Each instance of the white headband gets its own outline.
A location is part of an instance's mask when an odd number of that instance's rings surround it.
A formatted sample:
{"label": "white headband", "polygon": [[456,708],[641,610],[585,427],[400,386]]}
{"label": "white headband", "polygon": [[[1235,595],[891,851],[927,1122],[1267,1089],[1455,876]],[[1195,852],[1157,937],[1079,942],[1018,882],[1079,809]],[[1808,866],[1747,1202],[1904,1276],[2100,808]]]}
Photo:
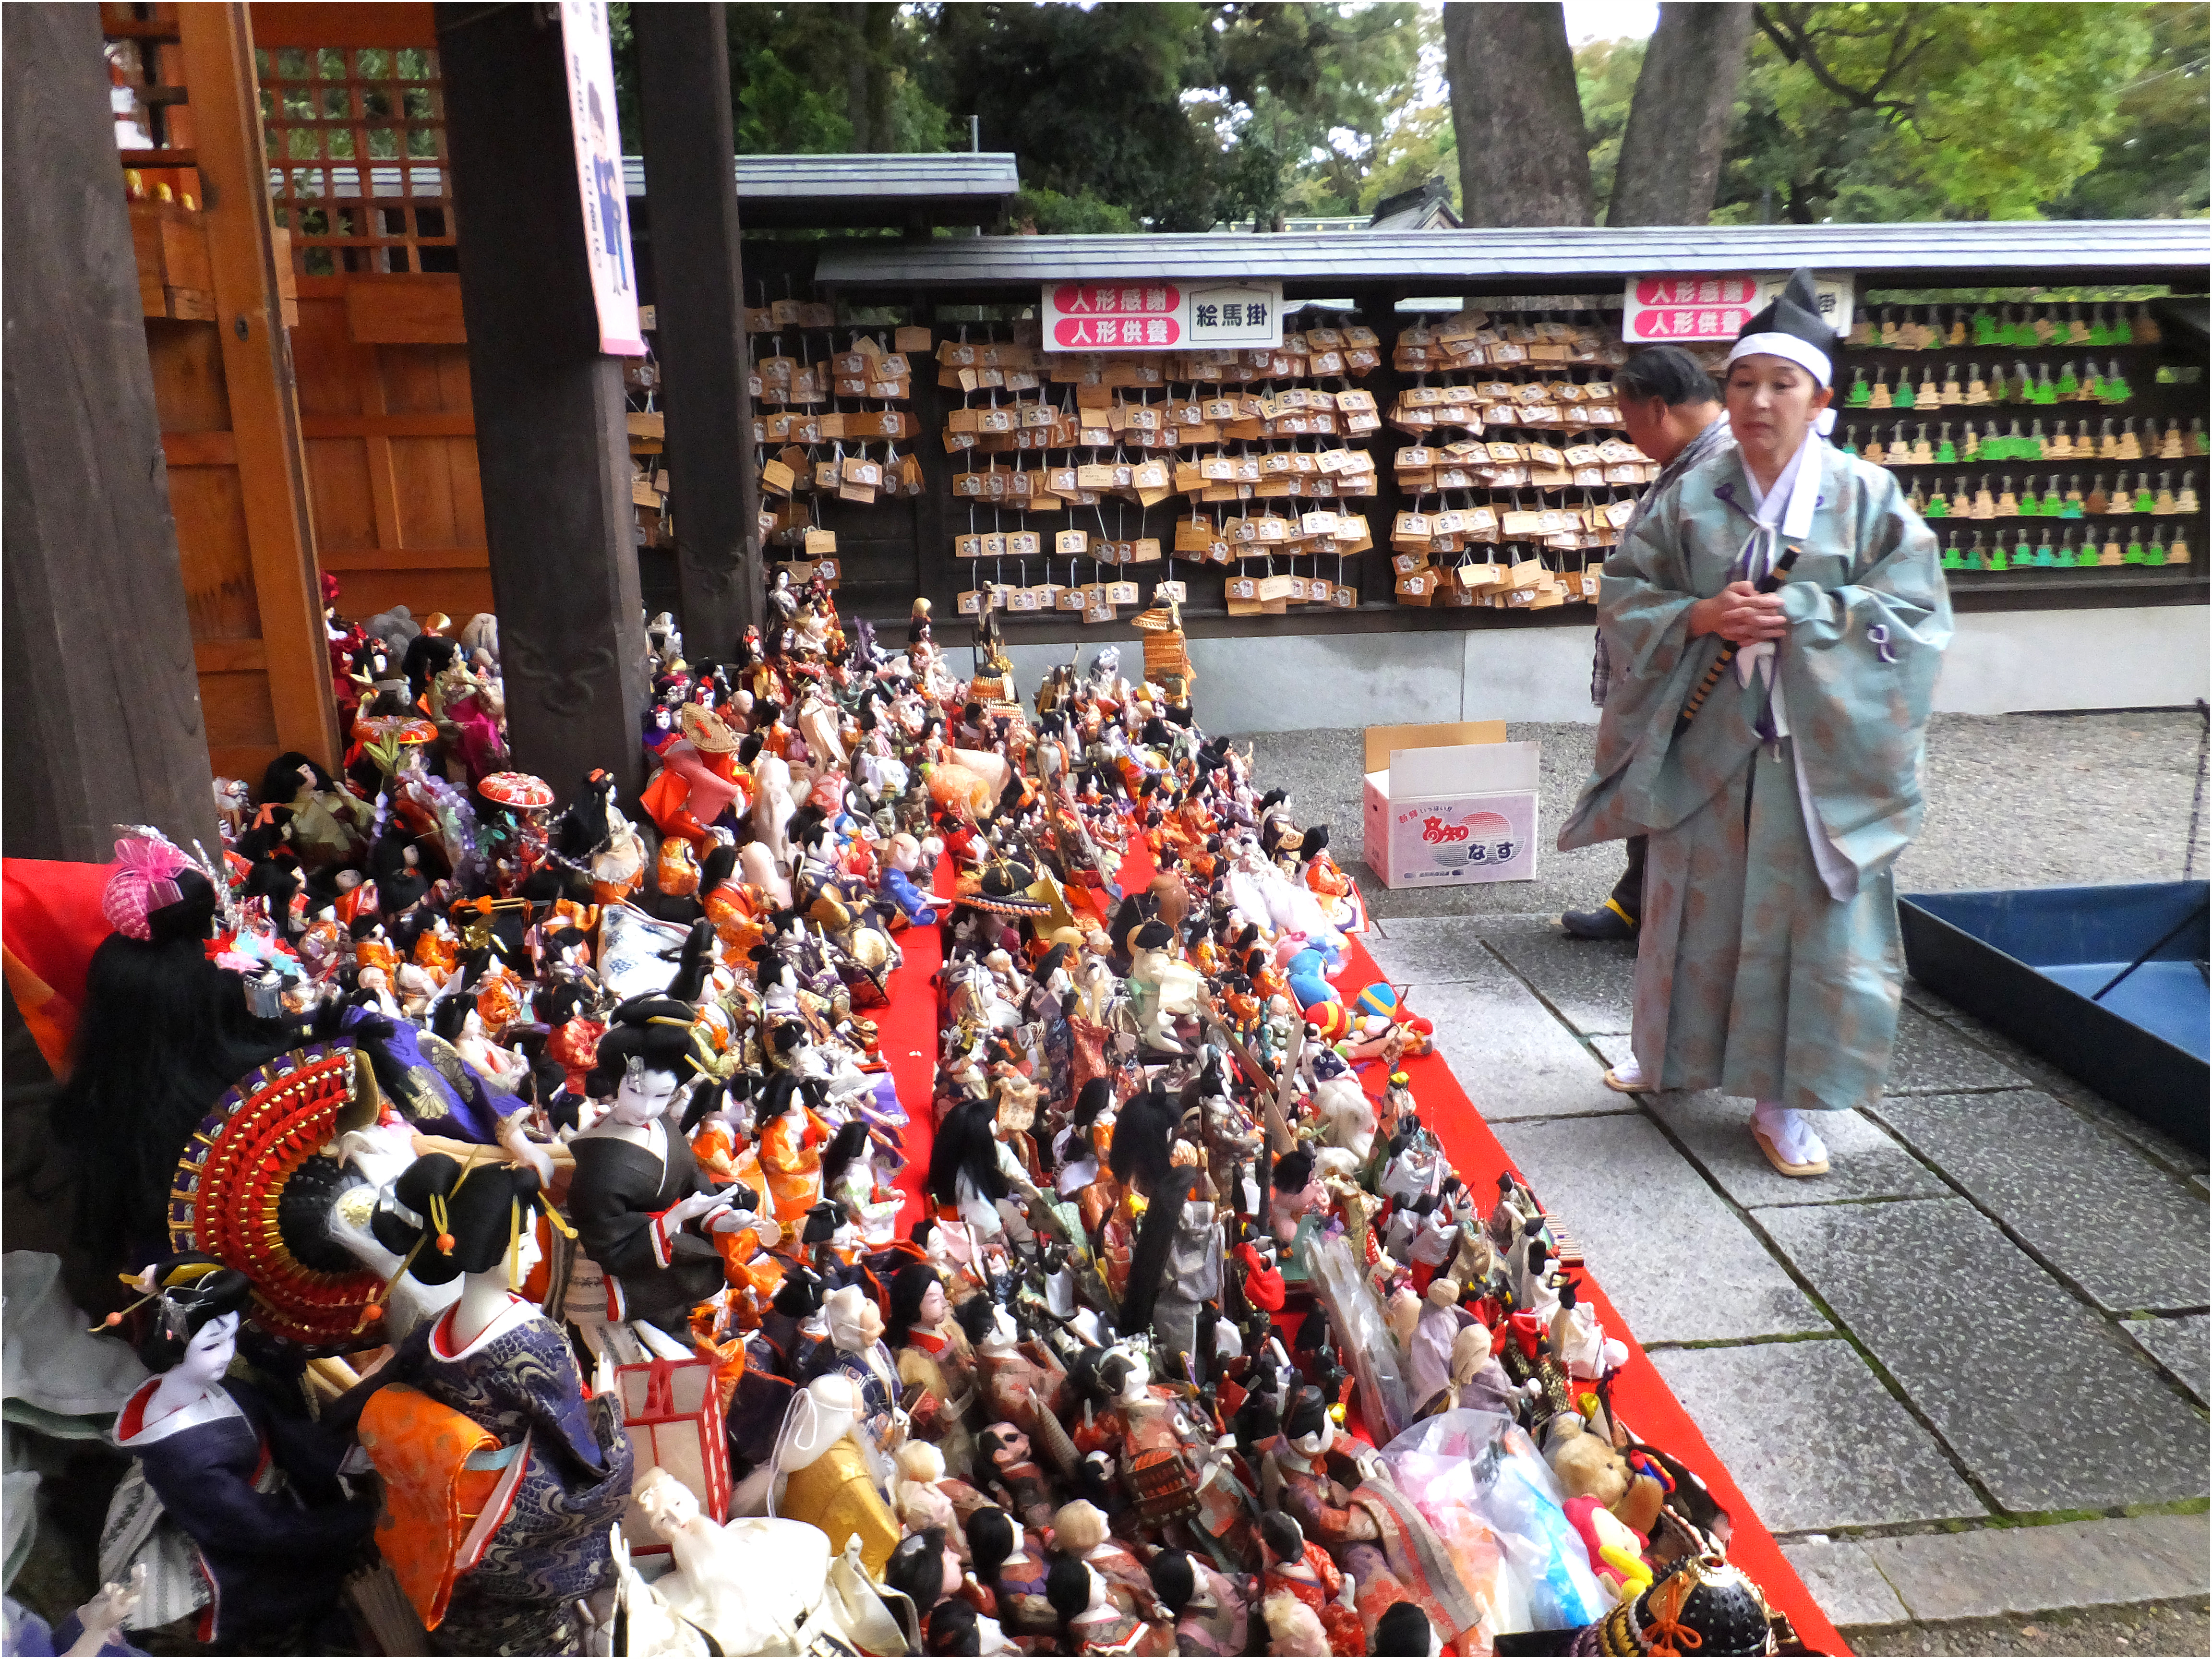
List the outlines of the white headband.
{"label": "white headband", "polygon": [[1732,349],[1727,362],[1731,364],[1743,356],[1756,354],[1778,356],[1804,368],[1814,374],[1823,386],[1831,385],[1832,367],[1830,356],[1800,337],[1786,332],[1774,331],[1749,334],[1739,339]]}

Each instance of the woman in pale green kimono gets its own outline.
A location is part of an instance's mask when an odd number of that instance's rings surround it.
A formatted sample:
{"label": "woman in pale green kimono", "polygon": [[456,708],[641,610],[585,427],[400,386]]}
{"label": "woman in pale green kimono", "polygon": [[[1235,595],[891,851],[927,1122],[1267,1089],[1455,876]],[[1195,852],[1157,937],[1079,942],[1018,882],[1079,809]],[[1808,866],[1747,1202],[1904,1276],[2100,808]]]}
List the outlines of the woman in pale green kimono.
{"label": "woman in pale green kimono", "polygon": [[1828,1155],[1808,1114],[1854,1108],[1879,1097],[1893,1048],[1904,969],[1891,867],[1920,826],[1925,723],[1952,618],[1935,539],[1888,474],[1826,444],[1833,333],[1817,314],[1810,276],[1802,272],[1744,331],[1730,358],[1724,394],[1737,447],[1698,465],[1661,492],[1605,567],[1599,617],[1626,677],[1606,702],[1594,773],[1559,840],[1563,850],[1644,832],[1651,837],[1635,994],[1633,1063],[1615,1068],[1615,1087],[1720,1091],[1755,1102],[1751,1129],[1765,1156],[1785,1176],[1825,1174]]}

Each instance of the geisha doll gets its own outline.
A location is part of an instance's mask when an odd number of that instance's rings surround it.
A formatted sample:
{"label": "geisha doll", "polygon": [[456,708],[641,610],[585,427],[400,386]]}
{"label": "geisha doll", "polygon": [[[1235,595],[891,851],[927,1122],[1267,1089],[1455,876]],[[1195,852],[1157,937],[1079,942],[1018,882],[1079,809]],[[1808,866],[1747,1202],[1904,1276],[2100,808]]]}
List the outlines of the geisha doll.
{"label": "geisha doll", "polygon": [[[684,703],[679,713],[680,738],[658,750],[662,766],[641,798],[647,811],[665,835],[682,836],[703,850],[713,844],[712,826],[750,811],[752,799],[748,778],[737,762],[739,738],[713,710],[696,702]],[[703,687],[711,696],[711,682]]]}
{"label": "geisha doll", "polygon": [[788,1227],[801,1221],[823,1196],[823,1150],[831,1138],[829,1130],[811,1108],[804,1083],[790,1071],[780,1071],[769,1079],[762,1093],[757,1109],[759,1161],[776,1218]]}
{"label": "geisha doll", "polygon": [[645,1320],[680,1338],[688,1330],[691,1310],[723,1288],[725,1264],[711,1235],[746,1227],[751,1194],[741,1187],[719,1191],[704,1179],[679,1125],[685,1079],[695,1068],[691,1009],[665,999],[640,999],[619,1007],[597,1048],[598,1065],[588,1082],[595,1095],[611,1098],[606,1115],[570,1142],[576,1163],[567,1203],[585,1252],[605,1270],[621,1302],[621,1317]]}
{"label": "geisha doll", "polygon": [[[541,1200],[536,1174],[526,1166],[461,1162],[434,1152],[416,1161],[381,1195],[371,1224],[381,1243],[403,1255],[405,1271],[423,1285],[464,1279],[460,1297],[443,1316],[419,1325],[400,1343],[390,1362],[325,1413],[325,1421],[357,1419],[359,1437],[383,1480],[387,1521],[378,1542],[441,1652],[578,1654],[586,1636],[576,1603],[613,1582],[609,1533],[629,1504],[634,1460],[606,1370],[588,1398],[562,1331],[514,1291],[540,1256],[532,1200]],[[503,1516],[485,1539],[475,1535],[484,1515]]]}
{"label": "geisha doll", "polygon": [[249,1383],[227,1380],[251,1281],[207,1257],[178,1256],[149,1268],[139,1282],[153,1305],[153,1324],[138,1346],[141,1358],[159,1375],[136,1389],[116,1418],[112,1441],[135,1461],[111,1503],[100,1543],[103,1577],[127,1581],[134,1564],[147,1566],[144,1596],[127,1623],[147,1629],[199,1611],[196,1638],[203,1643],[283,1638],[313,1620],[334,1617],[345,1576],[360,1564],[376,1518],[374,1502],[343,1498],[336,1479],[347,1443],[327,1425],[283,1415]]}

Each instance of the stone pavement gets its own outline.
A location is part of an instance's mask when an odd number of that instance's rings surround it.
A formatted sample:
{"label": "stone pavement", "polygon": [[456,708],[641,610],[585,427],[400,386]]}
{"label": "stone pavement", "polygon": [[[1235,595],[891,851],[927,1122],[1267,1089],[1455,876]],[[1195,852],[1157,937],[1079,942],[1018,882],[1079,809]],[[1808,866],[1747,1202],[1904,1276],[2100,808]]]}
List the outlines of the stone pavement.
{"label": "stone pavement", "polygon": [[[1896,1061],[1881,1103],[1822,1124],[1836,1168],[1826,1179],[1794,1182],[1775,1175],[1747,1133],[1748,1103],[1705,1093],[1620,1097],[1602,1086],[1603,1065],[1626,1052],[1634,947],[1565,939],[1555,910],[1594,903],[1617,874],[1617,848],[1556,857],[1547,845],[1587,763],[1574,727],[1520,732],[1547,740],[1544,876],[1537,883],[1382,894],[1359,861],[1356,733],[1261,737],[1261,775],[1287,783],[1300,818],[1333,822],[1333,846],[1372,901],[1369,951],[1437,1030],[1455,1073],[1533,1186],[1583,1243],[1589,1266],[1838,1626],[1864,1630],[2206,1595],[2209,1300],[2207,1162],[1917,986],[1908,985]],[[2193,714],[1941,720],[1931,740],[1929,827],[1900,879],[1900,890],[2179,877],[2200,727]],[[2098,855],[2084,858],[2078,834],[2022,835],[2023,822],[2098,826]]]}

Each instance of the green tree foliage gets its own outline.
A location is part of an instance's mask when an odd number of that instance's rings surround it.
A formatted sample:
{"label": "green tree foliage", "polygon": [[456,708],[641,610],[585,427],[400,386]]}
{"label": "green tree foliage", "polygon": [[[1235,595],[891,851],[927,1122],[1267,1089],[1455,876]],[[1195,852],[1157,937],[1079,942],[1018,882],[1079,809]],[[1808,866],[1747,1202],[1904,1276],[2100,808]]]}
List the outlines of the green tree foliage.
{"label": "green tree foliage", "polygon": [[2152,27],[2141,4],[1761,4],[1716,219],[1756,220],[1764,212],[1793,222],[2033,217],[2091,171],[2128,120],[2122,94],[2143,71],[2153,51]]}
{"label": "green tree foliage", "polygon": [[1068,198],[1091,194],[1161,228],[1198,229],[1212,224],[1220,184],[1217,143],[1184,106],[1185,88],[1206,84],[1212,49],[1212,9],[1196,4],[1045,6],[987,2],[939,6],[930,21],[927,86],[933,100],[958,118],[980,115],[983,147],[1018,152],[1025,186]]}
{"label": "green tree foliage", "polygon": [[1646,48],[1644,40],[1626,39],[1608,41],[1593,40],[1575,50],[1577,79],[1589,140],[1594,200],[1601,205],[1611,201],[1620,145]]}
{"label": "green tree foliage", "polygon": [[2126,136],[2106,143],[2100,163],[2047,210],[2053,218],[2123,218],[2204,216],[2208,206],[2208,173],[2212,173],[2212,144],[2208,144],[2208,19],[2212,17],[2205,4],[2160,3],[2145,8],[2153,44],[2151,61],[2136,80],[2118,93],[2119,131]]}

